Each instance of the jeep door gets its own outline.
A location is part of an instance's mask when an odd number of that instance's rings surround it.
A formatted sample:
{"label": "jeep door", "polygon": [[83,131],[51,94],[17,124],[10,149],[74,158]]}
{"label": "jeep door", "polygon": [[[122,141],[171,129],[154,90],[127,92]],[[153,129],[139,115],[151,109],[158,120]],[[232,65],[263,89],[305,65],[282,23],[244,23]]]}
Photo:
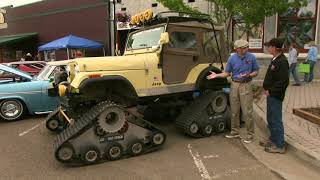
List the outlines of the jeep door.
{"label": "jeep door", "polygon": [[190,27],[182,26],[168,26],[169,39],[169,43],[164,47],[163,52],[162,66],[163,76],[163,80],[165,84],[170,84],[183,83],[186,79],[188,75],[192,68],[199,64],[198,57],[199,59],[199,49],[201,44],[198,43],[200,38],[199,29]]}

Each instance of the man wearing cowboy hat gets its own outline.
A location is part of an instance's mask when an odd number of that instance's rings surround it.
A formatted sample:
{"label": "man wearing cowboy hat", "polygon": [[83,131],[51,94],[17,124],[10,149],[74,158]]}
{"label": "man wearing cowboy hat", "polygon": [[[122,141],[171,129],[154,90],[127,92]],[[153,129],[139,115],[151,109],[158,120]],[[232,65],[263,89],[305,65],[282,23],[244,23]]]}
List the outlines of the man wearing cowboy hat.
{"label": "man wearing cowboy hat", "polygon": [[287,59],[283,52],[282,45],[283,47],[283,41],[278,38],[274,38],[264,44],[264,45],[268,47],[268,51],[273,57],[271,62],[267,70],[263,84],[263,87],[265,91],[265,95],[267,96],[267,117],[268,127],[270,132],[270,136],[268,140],[262,141],[261,140],[259,144],[264,147],[266,152],[273,153],[285,153],[284,128],[282,118],[282,103],[284,99],[286,90],[288,86],[289,82],[289,64]]}
{"label": "man wearing cowboy hat", "polygon": [[231,86],[230,98],[231,114],[231,132],[225,137],[230,138],[236,138],[240,137],[239,131],[240,125],[240,106],[241,108],[246,125],[247,129],[247,135],[243,142],[248,143],[253,142],[254,134],[253,109],[253,103],[252,78],[258,75],[259,66],[257,63],[256,57],[252,54],[248,52],[249,45],[247,41],[243,40],[238,40],[234,42],[234,46],[236,53],[230,56],[226,67],[225,72],[218,74],[212,72],[206,79],[223,78],[231,76],[232,81]]}
{"label": "man wearing cowboy hat", "polygon": [[33,59],[31,54],[29,53],[27,53],[25,59],[27,61],[32,61]]}

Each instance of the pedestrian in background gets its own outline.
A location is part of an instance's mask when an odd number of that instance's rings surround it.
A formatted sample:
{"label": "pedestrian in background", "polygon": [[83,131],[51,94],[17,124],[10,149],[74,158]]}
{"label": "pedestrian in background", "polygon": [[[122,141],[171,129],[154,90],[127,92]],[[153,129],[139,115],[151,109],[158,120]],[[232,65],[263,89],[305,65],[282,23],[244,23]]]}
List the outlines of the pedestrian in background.
{"label": "pedestrian in background", "polygon": [[295,82],[293,85],[294,86],[300,86],[300,81],[298,77],[296,68],[297,64],[297,62],[298,52],[296,48],[296,44],[295,42],[291,42],[290,44],[289,51],[288,59],[289,67],[289,78],[291,73],[293,77]]}
{"label": "pedestrian in background", "polygon": [[263,87],[265,91],[265,95],[267,96],[267,118],[268,126],[270,133],[270,138],[266,141],[260,141],[260,145],[264,146],[266,152],[273,153],[285,153],[284,130],[282,116],[282,103],[284,99],[285,95],[286,89],[289,83],[289,71],[288,73],[289,66],[288,61],[286,57],[282,51],[283,42],[277,38],[273,38],[268,42],[264,45],[268,47],[268,52],[273,56],[272,60],[267,70],[263,84]]}
{"label": "pedestrian in background", "polygon": [[314,77],[314,72],[313,74],[314,68],[314,67],[317,61],[318,49],[314,41],[311,41],[309,44],[310,48],[308,52],[308,54],[307,58],[305,62],[309,64],[310,64],[310,71],[309,73],[305,73],[304,80],[306,82],[312,82],[312,81]]}
{"label": "pedestrian in background", "polygon": [[32,61],[33,59],[31,53],[27,53],[25,59],[25,61]]}
{"label": "pedestrian in background", "polygon": [[253,109],[253,97],[252,82],[252,78],[257,76],[259,68],[256,58],[253,54],[249,53],[248,50],[249,45],[247,41],[243,40],[237,40],[234,44],[235,49],[236,53],[231,56],[228,61],[226,67],[225,72],[218,74],[211,72],[211,74],[207,76],[207,79],[221,78],[225,78],[231,76],[232,81],[231,84],[230,98],[231,114],[231,132],[225,136],[228,138],[236,138],[240,137],[239,131],[240,127],[240,108],[241,108],[246,125],[247,131],[247,135],[243,142],[248,143],[253,142],[254,136],[254,132]]}

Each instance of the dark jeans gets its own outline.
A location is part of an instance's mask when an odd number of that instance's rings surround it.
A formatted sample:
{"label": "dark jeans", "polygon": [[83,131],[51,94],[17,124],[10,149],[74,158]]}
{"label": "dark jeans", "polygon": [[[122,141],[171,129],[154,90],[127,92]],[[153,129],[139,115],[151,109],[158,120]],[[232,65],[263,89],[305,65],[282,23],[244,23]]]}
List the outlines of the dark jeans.
{"label": "dark jeans", "polygon": [[300,81],[297,74],[296,67],[297,63],[292,63],[289,68],[289,78],[291,73],[292,73],[294,79],[296,84],[300,84]]}
{"label": "dark jeans", "polygon": [[283,148],[284,146],[284,130],[282,118],[282,101],[269,95],[268,97],[267,95],[267,117],[268,127],[270,131],[270,138],[271,142],[275,144],[278,148]]}
{"label": "dark jeans", "polygon": [[310,64],[310,73],[305,73],[304,80],[304,81],[309,82],[311,82],[313,80],[314,76],[313,69],[314,71],[314,65],[317,63],[314,61],[309,60],[306,62]]}

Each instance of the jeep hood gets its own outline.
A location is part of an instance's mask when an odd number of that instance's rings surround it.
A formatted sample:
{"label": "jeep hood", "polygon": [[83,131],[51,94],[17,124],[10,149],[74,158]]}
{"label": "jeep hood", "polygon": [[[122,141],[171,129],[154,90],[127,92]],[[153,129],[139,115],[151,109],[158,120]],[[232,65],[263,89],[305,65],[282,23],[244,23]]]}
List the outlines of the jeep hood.
{"label": "jeep hood", "polygon": [[79,70],[82,72],[99,71],[109,71],[130,70],[138,70],[145,69],[145,65],[146,55],[140,55],[120,56],[97,57],[85,58],[80,58],[75,60],[75,63],[79,66]]}

